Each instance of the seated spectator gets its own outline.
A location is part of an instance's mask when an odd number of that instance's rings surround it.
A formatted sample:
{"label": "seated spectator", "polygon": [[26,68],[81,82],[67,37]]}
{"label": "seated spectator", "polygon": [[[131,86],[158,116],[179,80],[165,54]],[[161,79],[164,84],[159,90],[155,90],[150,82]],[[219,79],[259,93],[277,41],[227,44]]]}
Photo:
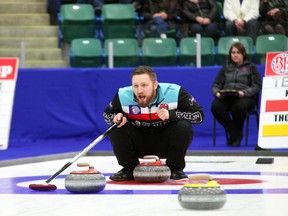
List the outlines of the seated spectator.
{"label": "seated spectator", "polygon": [[138,0],[138,2],[141,6],[140,9],[138,5],[138,10],[137,10],[140,16],[143,17],[144,26],[145,30],[149,30],[150,32],[150,36],[153,37],[159,37],[166,38],[167,36],[167,32],[170,30],[175,30],[175,32],[177,28],[178,8],[178,4],[177,0],[148,0],[144,1],[142,0]]}
{"label": "seated spectator", "polygon": [[[243,134],[243,128],[247,113],[251,109],[256,106],[258,94],[261,88],[261,82],[260,75],[256,66],[250,61],[243,44],[237,42],[230,46],[228,63],[221,68],[212,85],[212,92],[215,97],[212,103],[211,110],[215,118],[224,128],[229,135],[229,139],[227,140],[227,144],[234,147],[240,146]],[[222,91],[226,89],[226,94]]]}
{"label": "seated spectator", "polygon": [[197,33],[201,34],[202,36],[206,36],[214,38],[218,38],[220,34],[220,31],[219,26],[217,20],[218,17],[217,4],[215,0],[185,0],[183,4],[183,11],[182,11],[185,22],[188,23],[188,35],[191,36],[195,37]]}
{"label": "seated spectator", "polygon": [[225,20],[225,32],[227,36],[244,35],[250,36],[253,40],[255,44],[256,40],[256,39],[258,35],[259,28],[259,24],[258,20],[259,16],[259,0],[225,0],[224,2],[223,13]]}
{"label": "seated spectator", "polygon": [[265,34],[281,34],[286,35],[287,31],[288,15],[288,1],[286,0],[260,0],[260,14],[263,21],[263,30]]}

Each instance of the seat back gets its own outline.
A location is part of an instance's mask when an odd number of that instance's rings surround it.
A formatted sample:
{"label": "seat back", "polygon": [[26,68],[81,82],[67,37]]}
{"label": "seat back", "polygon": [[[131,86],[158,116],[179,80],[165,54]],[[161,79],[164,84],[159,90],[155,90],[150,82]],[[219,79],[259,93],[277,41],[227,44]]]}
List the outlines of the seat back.
{"label": "seat back", "polygon": [[218,20],[220,21],[224,21],[225,17],[224,19],[223,10],[223,3],[218,1],[216,1],[217,6],[217,10]]}
{"label": "seat back", "polygon": [[101,15],[102,21],[102,27],[103,35],[105,39],[110,38],[134,38],[136,35],[136,19],[134,6],[131,4],[124,4],[119,3],[115,4],[104,4],[102,7],[102,11]]}
{"label": "seat back", "polygon": [[266,60],[266,53],[268,52],[287,51],[287,38],[285,35],[273,34],[270,34],[266,35],[261,35],[256,38],[255,53],[255,63],[258,64],[265,64]]}
{"label": "seat back", "polygon": [[[191,37],[187,38],[182,38],[180,42],[179,48],[180,50],[179,55],[180,65],[183,66],[196,66],[197,42],[197,41],[196,37]],[[204,66],[210,66],[215,64],[215,44],[213,39],[209,37],[201,37],[201,65]]]}
{"label": "seat back", "polygon": [[221,37],[218,42],[217,60],[217,64],[220,65],[226,64],[229,56],[229,50],[232,44],[238,42],[242,43],[246,50],[246,52],[249,56],[251,61],[253,61],[253,40],[251,37],[247,36],[228,36],[224,37]]}
{"label": "seat back", "polygon": [[114,60],[113,62],[115,67],[134,67],[139,65],[139,52],[138,41],[134,38],[124,38],[120,39],[106,39],[104,43],[105,61],[106,65],[108,65],[109,44],[110,43],[114,44],[113,45],[113,54]]}
{"label": "seat back", "polygon": [[63,41],[68,42],[66,43],[71,43],[72,40],[78,38],[83,38],[94,37],[96,28],[95,23],[95,17],[94,8],[89,4],[65,4],[61,6],[60,11],[61,19],[59,24],[63,37]]}
{"label": "seat back", "polygon": [[71,43],[71,56],[70,58],[72,67],[101,67],[103,63],[102,58],[102,49],[101,42],[99,39],[93,38],[82,38],[80,39],[73,39]]}
{"label": "seat back", "polygon": [[217,3],[217,7],[218,17],[217,18],[219,26],[219,31],[220,35],[221,35],[225,34],[224,29],[225,29],[224,25],[225,27],[225,19],[223,13],[223,2],[216,1],[218,2],[215,3]]}
{"label": "seat back", "polygon": [[171,38],[167,38],[163,39],[159,38],[144,38],[142,42],[142,62],[144,65],[157,66],[176,66],[177,64],[177,47],[175,39]]}

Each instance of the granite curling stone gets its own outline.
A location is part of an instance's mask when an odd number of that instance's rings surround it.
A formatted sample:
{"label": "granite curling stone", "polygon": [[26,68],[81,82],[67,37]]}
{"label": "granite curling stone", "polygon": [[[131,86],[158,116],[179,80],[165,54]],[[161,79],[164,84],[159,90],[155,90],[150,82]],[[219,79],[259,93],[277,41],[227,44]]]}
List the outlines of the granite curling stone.
{"label": "granite curling stone", "polygon": [[152,159],[152,162],[144,162],[137,165],[133,171],[133,175],[135,180],[136,181],[144,183],[159,183],[167,181],[170,178],[171,172],[168,166],[167,165],[162,163],[158,156],[152,155],[147,155],[149,156],[144,156],[143,159]]}
{"label": "granite curling stone", "polygon": [[69,192],[74,193],[96,193],[101,191],[105,189],[106,183],[106,179],[104,175],[93,167],[88,164],[84,163],[80,163],[82,164],[77,164],[78,167],[83,167],[88,166],[89,168],[88,170],[80,171],[74,171],[67,175],[65,179],[65,187]]}
{"label": "granite curling stone", "polygon": [[224,206],[226,202],[227,196],[225,191],[221,189],[220,185],[215,181],[208,175],[198,175],[191,176],[190,174],[189,179],[190,183],[186,184],[182,187],[178,193],[178,200],[180,204],[183,208],[189,209],[206,210],[219,209]]}

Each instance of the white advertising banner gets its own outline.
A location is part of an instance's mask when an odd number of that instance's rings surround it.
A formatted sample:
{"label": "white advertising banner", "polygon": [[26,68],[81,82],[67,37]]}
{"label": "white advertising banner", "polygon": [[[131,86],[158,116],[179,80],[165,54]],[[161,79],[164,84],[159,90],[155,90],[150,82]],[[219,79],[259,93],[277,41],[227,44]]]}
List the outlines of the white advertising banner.
{"label": "white advertising banner", "polygon": [[259,129],[258,145],[263,148],[288,148],[288,52],[272,52],[267,54],[266,61],[265,76],[263,79],[262,92]]}
{"label": "white advertising banner", "polygon": [[18,58],[0,58],[0,150],[4,150],[8,148],[10,131],[11,121],[13,108],[15,88],[17,79],[18,69],[18,65],[19,61]]}

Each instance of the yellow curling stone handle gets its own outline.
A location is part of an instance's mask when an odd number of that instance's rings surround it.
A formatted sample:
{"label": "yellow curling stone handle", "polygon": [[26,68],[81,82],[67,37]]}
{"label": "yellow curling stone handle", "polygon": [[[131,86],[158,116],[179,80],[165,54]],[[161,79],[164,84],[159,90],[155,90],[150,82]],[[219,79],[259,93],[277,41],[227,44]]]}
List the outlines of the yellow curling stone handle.
{"label": "yellow curling stone handle", "polygon": [[184,187],[195,188],[209,188],[220,187],[220,186],[216,181],[212,180],[211,180],[206,183],[189,183],[184,185]]}

